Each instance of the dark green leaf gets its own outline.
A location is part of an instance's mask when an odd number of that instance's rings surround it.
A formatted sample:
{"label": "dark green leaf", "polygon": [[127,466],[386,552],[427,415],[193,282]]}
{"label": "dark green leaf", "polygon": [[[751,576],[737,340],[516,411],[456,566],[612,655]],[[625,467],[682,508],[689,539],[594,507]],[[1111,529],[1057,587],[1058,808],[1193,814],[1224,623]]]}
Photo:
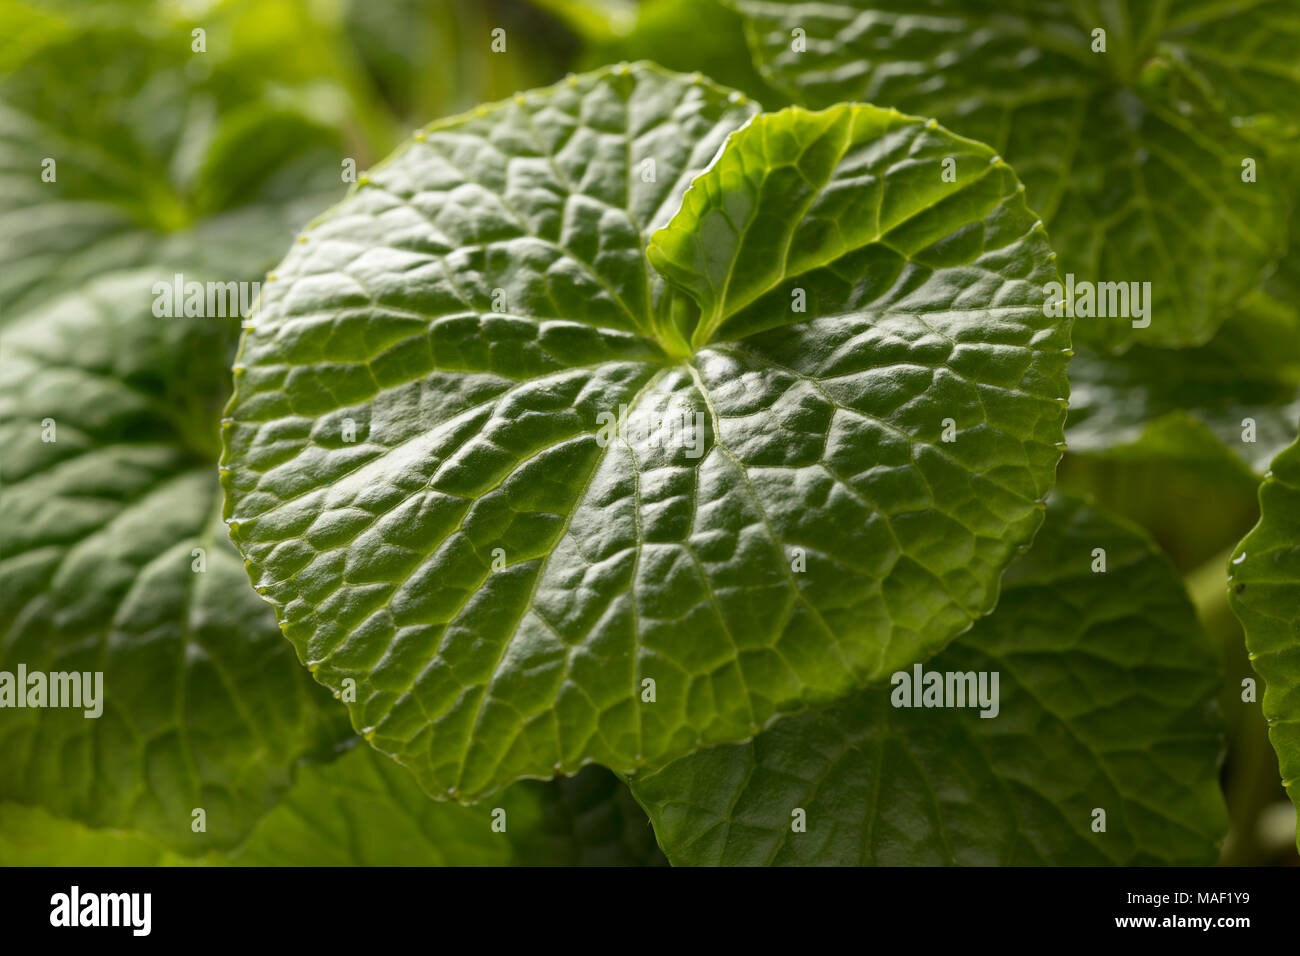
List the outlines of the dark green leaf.
{"label": "dark green leaf", "polygon": [[519,783],[494,800],[472,807],[430,799],[407,771],[362,743],[331,763],[300,766],[294,784],[273,811],[263,818],[247,841],[232,851],[189,858],[165,850],[143,835],[131,832],[94,830],[35,808],[0,802],[0,866],[81,866],[229,865],[244,866],[394,866],[639,865],[664,862],[644,813],[622,783],[607,771],[589,766],[575,777],[544,783],[533,781]]}
{"label": "dark green leaf", "polygon": [[[1222,739],[1214,698],[1219,685],[1218,658],[1172,568],[1147,537],[1075,501],[1057,498],[1033,547],[1008,570],[997,610],[924,667],[924,672],[1000,675],[997,716],[985,719],[978,708],[915,709],[892,706],[900,687],[861,694],[820,712],[784,719],[750,742],[697,752],[633,783],[633,792],[649,812],[661,844],[674,864],[967,865],[1212,863],[1227,825],[1217,778]],[[1096,548],[1105,549],[1106,571],[1095,574]],[[795,810],[806,813],[806,831],[793,830]],[[1105,832],[1094,831],[1095,810],[1105,810]]]}
{"label": "dark green leaf", "polygon": [[1266,684],[1261,705],[1269,724],[1269,737],[1277,753],[1282,780],[1292,800],[1300,811],[1300,439],[1276,457],[1259,491],[1261,521],[1239,545],[1230,563],[1229,602],[1244,627],[1252,666]]}
{"label": "dark green leaf", "polygon": [[1253,297],[1250,309],[1233,316],[1207,345],[1173,352],[1138,346],[1121,356],[1109,356],[1081,347],[1070,364],[1071,408],[1066,430],[1070,452],[1133,460],[1168,459],[1202,469],[1226,467],[1261,475],[1275,455],[1290,442],[1300,410],[1300,311],[1261,296]]}
{"label": "dark green leaf", "polygon": [[[96,826],[137,829],[185,852],[237,843],[290,783],[290,767],[304,754],[329,745],[342,731],[343,710],[303,673],[268,608],[249,588],[245,571],[220,519],[221,493],[214,465],[217,411],[228,391],[225,369],[239,319],[154,317],[152,284],[172,278],[158,269],[104,276],[0,330],[0,443],[6,450],[0,508],[0,672],[103,672],[102,716],[87,719],[80,709],[0,709],[0,798],[33,803]],[[191,832],[192,810],[206,810],[207,832]]]}

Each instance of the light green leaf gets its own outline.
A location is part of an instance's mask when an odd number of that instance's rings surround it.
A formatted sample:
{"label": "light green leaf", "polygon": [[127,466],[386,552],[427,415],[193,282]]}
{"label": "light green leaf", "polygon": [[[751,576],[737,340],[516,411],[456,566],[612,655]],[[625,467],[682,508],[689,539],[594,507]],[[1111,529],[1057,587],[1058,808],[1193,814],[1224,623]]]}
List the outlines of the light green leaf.
{"label": "light green leaf", "polygon": [[[87,719],[83,709],[0,709],[0,798],[35,804],[95,826],[137,829],[185,852],[236,844],[290,783],[290,768],[301,756],[327,746],[346,730],[342,708],[303,674],[267,606],[252,591],[220,518],[221,492],[215,471],[217,412],[229,390],[225,370],[239,319],[154,317],[152,283],[171,278],[159,269],[103,276],[0,330],[0,445],[6,449],[0,512],[0,672],[102,672],[101,716]],[[207,811],[207,833],[191,832],[193,809]]]}
{"label": "light green leaf", "polygon": [[92,829],[82,824],[54,817],[43,809],[0,801],[0,866],[13,867],[75,866],[80,867],[104,867],[115,866],[138,867],[155,866],[184,859],[168,852],[137,833],[130,831]]}
{"label": "light green leaf", "polygon": [[[82,30],[69,25],[53,39],[33,48],[0,83],[0,318],[6,321],[98,274],[142,265],[187,268],[230,280],[253,279],[264,273],[310,214],[341,192],[341,138],[288,96],[264,96],[253,76],[212,67],[205,54],[191,54],[189,29],[150,35],[131,27],[109,26]],[[0,8],[0,32],[15,13]]]}
{"label": "light green leaf", "polygon": [[634,32],[637,23],[639,6],[654,5],[655,0],[640,4],[637,0],[532,0],[533,5],[556,16],[588,42],[593,43]]}
{"label": "light green leaf", "polygon": [[[639,60],[651,60],[666,68],[688,73],[704,65],[711,80],[751,95],[770,109],[790,104],[788,98],[765,82],[756,69],[749,51],[741,17],[720,0],[642,0],[634,5],[634,24],[621,33],[614,30],[590,31],[578,62],[587,70],[611,63]],[[547,7],[555,7],[554,0],[545,0]],[[565,8],[568,0],[559,0]]]}
{"label": "light green leaf", "polygon": [[[1011,170],[983,144],[960,139],[918,119],[890,111],[843,105],[816,114],[796,109],[757,117],[684,195],[682,212],[652,236],[647,256],[655,269],[692,296],[703,312],[692,336],[692,346],[744,338],[768,329],[836,315],[869,302],[879,310],[912,313],[945,312],[970,321],[969,310],[987,314],[990,321],[1002,311],[1023,315],[1032,301],[1041,306],[1043,292],[1025,286],[1034,278],[1050,281],[1055,273],[1033,256],[1046,247],[1018,196],[1019,184]],[[793,305],[803,295],[807,312]],[[945,181],[946,162],[953,181]]]}
{"label": "light green leaf", "polygon": [[296,785],[262,822],[246,844],[224,859],[239,866],[504,866],[641,865],[665,862],[644,813],[619,778],[598,767],[586,767],[574,777],[545,782],[524,780],[488,801],[472,806],[430,799],[407,770],[363,743],[333,764],[301,767]]}
{"label": "light green leaf", "polygon": [[1293,803],[1300,809],[1300,439],[1277,456],[1259,491],[1261,517],[1258,524],[1237,547],[1229,569],[1229,598],[1231,607],[1244,626],[1252,666],[1266,684],[1261,707],[1269,723],[1269,737],[1277,753],[1282,780]]}
{"label": "light green leaf", "polygon": [[140,833],[91,829],[35,808],[0,802],[0,866],[145,866],[168,865],[301,866],[393,866],[640,865],[666,862],[655,844],[648,820],[623,783],[607,771],[590,766],[572,778],[543,783],[529,780],[512,787],[498,799],[472,807],[430,799],[407,771],[362,743],[331,763],[302,765],[292,787],[243,844],[231,851],[190,858],[166,851]]}
{"label": "light green leaf", "polygon": [[296,783],[259,825],[246,844],[226,855],[224,862],[252,866],[503,866],[512,863],[514,834],[537,824],[541,812],[531,795],[521,794],[522,800],[502,799],[506,832],[493,832],[493,804],[467,805],[430,800],[406,770],[363,743],[332,763],[300,767]]}
{"label": "light green leaf", "polygon": [[[1217,653],[1199,623],[1175,571],[1146,536],[1072,499],[1055,498],[1033,547],[1007,571],[998,609],[924,667],[924,672],[999,674],[998,714],[985,719],[978,708],[912,709],[891,706],[899,686],[852,697],[825,711],[787,718],[749,742],[697,752],[633,783],[633,792],[650,813],[660,844],[674,864],[984,865],[1212,863],[1228,823],[1217,777],[1223,741],[1214,700],[1219,681]],[[1094,574],[1095,548],[1105,548],[1106,571]],[[795,810],[804,810],[806,830],[794,832]],[[1097,808],[1105,811],[1104,833],[1093,829]]]}
{"label": "light green leaf", "polygon": [[[225,437],[224,480],[231,533],[303,659],[329,688],[357,680],[353,724],[436,794],[471,799],[525,776],[549,776],[594,761],[621,771],[658,764],[702,745],[746,738],[778,715],[832,699],[938,649],[994,604],[1000,572],[1035,531],[1059,455],[1069,333],[1062,321],[1043,318],[1043,283],[1054,274],[1050,251],[1009,170],[984,149],[925,122],[869,107],[768,116],[734,133],[720,161],[695,178],[755,108],[707,82],[640,65],[600,71],[429,127],[312,228],[281,265],[243,342]],[[784,273],[772,271],[771,241],[798,240]],[[838,201],[861,214],[840,232],[827,211]],[[957,182],[943,182],[942,158],[959,154]],[[671,281],[650,268],[644,249],[656,229],[654,254]],[[798,282],[805,282],[807,314],[791,313]]]}
{"label": "light green leaf", "polygon": [[0,73],[7,74],[26,58],[46,44],[66,35],[71,29],[71,24],[47,3],[34,4],[23,0],[0,0],[0,60]]}
{"label": "light green leaf", "polygon": [[[520,1],[486,4],[479,0],[391,0],[378,5],[370,0],[347,0],[340,4],[343,20],[340,30],[387,104],[405,121],[397,136],[409,135],[412,125],[425,122],[431,117],[451,115],[543,83],[552,82],[571,68],[579,41],[574,32],[601,35],[623,20],[617,7],[625,5],[635,18],[637,0],[558,0],[558,4]],[[556,15],[539,14],[538,6]],[[300,49],[311,50],[306,44],[295,44]],[[322,5],[312,4],[314,14]]]}
{"label": "light green leaf", "polygon": [[[1193,0],[1095,5],[1078,0],[835,0],[812,2],[729,0],[744,15],[755,59],[769,81],[809,106],[859,99],[935,116],[955,131],[989,143],[1013,165],[1027,186],[1029,206],[1044,216],[1064,272],[1088,282],[1150,282],[1149,327],[1134,327],[1129,316],[1079,319],[1075,340],[1115,351],[1137,343],[1169,348],[1204,344],[1285,251],[1285,216],[1290,203],[1286,166],[1258,146],[1258,132],[1288,138],[1300,92],[1300,62],[1295,53],[1300,17],[1292,0],[1266,0],[1237,4]],[[1243,182],[1243,159],[1256,159],[1256,182]],[[1099,31],[1104,31],[1105,52],[1098,51]]]}

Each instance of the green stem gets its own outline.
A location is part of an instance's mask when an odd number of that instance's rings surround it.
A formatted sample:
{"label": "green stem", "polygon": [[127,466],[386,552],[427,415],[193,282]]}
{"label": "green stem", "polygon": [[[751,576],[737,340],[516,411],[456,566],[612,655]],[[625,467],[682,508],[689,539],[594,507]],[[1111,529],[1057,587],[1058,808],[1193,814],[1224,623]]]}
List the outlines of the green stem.
{"label": "green stem", "polygon": [[1185,577],[1185,584],[1199,617],[1213,631],[1212,625],[1231,613],[1228,603],[1228,563],[1236,548],[1235,544],[1202,564]]}

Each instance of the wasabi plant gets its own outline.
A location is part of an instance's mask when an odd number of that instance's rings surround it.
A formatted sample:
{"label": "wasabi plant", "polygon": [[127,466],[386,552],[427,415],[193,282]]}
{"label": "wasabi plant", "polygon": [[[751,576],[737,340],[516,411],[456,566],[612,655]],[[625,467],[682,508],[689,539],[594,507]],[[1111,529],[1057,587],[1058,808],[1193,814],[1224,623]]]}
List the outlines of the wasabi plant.
{"label": "wasabi plant", "polygon": [[[400,12],[405,31],[381,31],[361,3],[333,16],[289,0],[136,27],[124,14],[76,24],[58,9],[26,10],[0,54],[0,349],[0,529],[0,863],[288,865],[1137,865],[1283,862],[1292,851],[1300,755],[1300,278],[1289,245],[1300,142],[1300,22],[1287,4],[1173,2],[1153,8],[876,2],[652,1],[634,15],[554,2],[502,26],[478,12]],[[419,45],[446,31],[475,37],[489,83],[446,93]],[[549,36],[584,50],[559,80]],[[685,39],[696,16],[727,42]]]}

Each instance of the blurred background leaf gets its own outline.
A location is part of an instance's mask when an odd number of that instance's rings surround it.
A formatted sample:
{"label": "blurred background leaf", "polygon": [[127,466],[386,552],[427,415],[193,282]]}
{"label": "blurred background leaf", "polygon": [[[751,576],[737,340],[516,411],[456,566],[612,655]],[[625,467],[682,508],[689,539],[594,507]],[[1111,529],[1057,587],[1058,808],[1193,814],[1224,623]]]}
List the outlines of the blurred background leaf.
{"label": "blurred background leaf", "polygon": [[355,739],[336,761],[300,766],[295,785],[237,849],[191,857],[169,851],[139,832],[91,828],[32,807],[0,802],[0,866],[167,866],[174,865],[249,866],[360,866],[665,865],[646,817],[625,786],[610,772],[593,766],[560,781],[525,781],[473,807],[430,800],[404,768]]}

